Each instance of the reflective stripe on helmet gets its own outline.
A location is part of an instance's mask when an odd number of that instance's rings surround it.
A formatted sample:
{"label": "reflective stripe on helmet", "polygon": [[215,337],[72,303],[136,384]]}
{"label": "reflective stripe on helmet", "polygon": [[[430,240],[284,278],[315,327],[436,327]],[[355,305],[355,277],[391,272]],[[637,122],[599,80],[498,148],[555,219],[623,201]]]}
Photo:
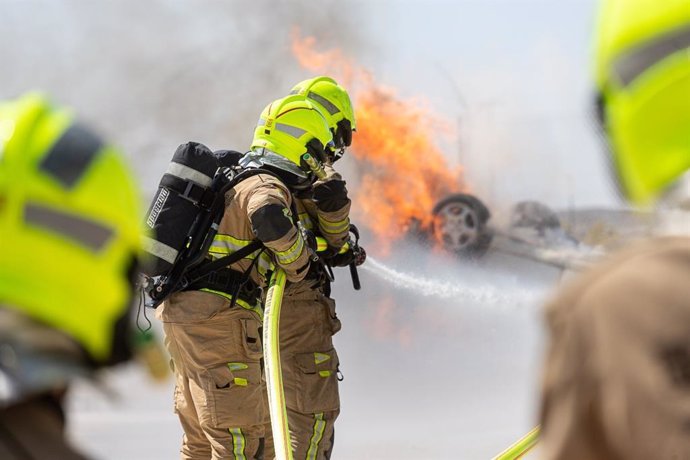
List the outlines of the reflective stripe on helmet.
{"label": "reflective stripe on helmet", "polygon": [[314,100],[320,104],[328,111],[330,115],[333,115],[340,112],[337,106],[325,98],[314,92],[310,91],[307,96],[310,99]]}
{"label": "reflective stripe on helmet", "polygon": [[67,187],[71,188],[82,176],[97,154],[103,147],[102,141],[95,135],[87,129],[79,125],[73,125],[61,136],[44,157],[38,169],[48,173]]}
{"label": "reflective stripe on helmet", "polygon": [[685,27],[669,34],[665,35],[654,41],[643,45],[626,53],[615,60],[612,65],[612,70],[619,79],[623,86],[627,86],[643,73],[660,61],[679,51],[690,48],[690,27]]}
{"label": "reflective stripe on helmet", "polygon": [[281,123],[275,123],[275,129],[282,132],[286,133],[297,139],[301,138],[307,131],[303,129]]}
{"label": "reflective stripe on helmet", "polygon": [[93,221],[74,214],[69,214],[62,211],[32,203],[25,206],[24,211],[24,218],[26,223],[34,226],[43,228],[67,237],[80,243],[95,251],[101,250],[107,242],[113,235],[114,231],[110,228]]}
{"label": "reflective stripe on helmet", "polygon": [[176,176],[182,179],[189,180],[193,181],[203,186],[207,187],[211,185],[212,178],[202,173],[197,170],[182,164],[174,162],[171,162],[168,167],[166,173]]}
{"label": "reflective stripe on helmet", "polygon": [[175,262],[179,251],[161,242],[146,236],[142,236],[142,243],[145,251],[171,264]]}
{"label": "reflective stripe on helmet", "polygon": [[[275,130],[283,132],[297,139],[301,138],[307,131],[303,129],[293,126],[281,123],[275,123],[274,128]],[[265,126],[266,120],[262,118],[257,124],[257,127]]]}

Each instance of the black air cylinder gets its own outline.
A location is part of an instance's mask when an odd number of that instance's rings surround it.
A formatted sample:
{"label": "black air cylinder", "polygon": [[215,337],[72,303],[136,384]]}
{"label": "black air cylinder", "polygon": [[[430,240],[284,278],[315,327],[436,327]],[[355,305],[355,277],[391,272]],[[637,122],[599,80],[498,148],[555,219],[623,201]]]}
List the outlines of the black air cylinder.
{"label": "black air cylinder", "polygon": [[167,171],[163,176],[146,216],[145,224],[150,233],[145,239],[145,251],[151,256],[143,271],[150,276],[156,276],[166,274],[173,264],[179,252],[184,246],[193,223],[202,209],[210,205],[212,198],[209,187],[218,168],[217,158],[204,144],[189,142],[179,146],[174,154]]}

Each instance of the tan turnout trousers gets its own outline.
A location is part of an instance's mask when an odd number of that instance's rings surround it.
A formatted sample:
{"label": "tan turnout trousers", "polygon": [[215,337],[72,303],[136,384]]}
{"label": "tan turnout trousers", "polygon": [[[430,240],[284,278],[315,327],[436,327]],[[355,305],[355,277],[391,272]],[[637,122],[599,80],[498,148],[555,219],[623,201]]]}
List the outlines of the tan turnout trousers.
{"label": "tan turnout trousers", "polygon": [[261,320],[255,312],[236,306],[230,310],[228,300],[221,297],[198,292],[194,298],[187,297],[185,302],[168,302],[159,308],[160,314],[165,317],[164,326],[166,346],[171,356],[176,380],[174,407],[184,431],[181,453],[181,459],[255,459],[263,443],[266,410],[263,392],[261,361],[262,355],[260,328]]}
{"label": "tan turnout trousers", "polygon": [[[262,356],[261,335],[262,310],[259,299],[251,303],[238,298],[231,309],[231,293],[204,288],[175,293],[158,308],[156,315],[163,323],[166,346],[171,356],[176,379],[175,408],[184,431],[181,459],[231,459],[240,460],[261,458],[264,441],[264,427],[268,416],[261,363]],[[299,281],[305,276],[308,266],[308,257],[302,237],[292,223],[289,212],[291,196],[283,184],[272,176],[258,175],[244,180],[226,194],[226,209],[217,234],[209,250],[209,257],[216,258],[232,253],[254,240],[261,231],[273,237],[262,240],[267,249],[259,254],[255,253],[230,266],[242,273],[250,268],[251,279],[260,286],[264,286],[268,272],[277,264],[284,269],[288,280]],[[278,213],[265,211],[277,207]]]}
{"label": "tan turnout trousers", "polygon": [[665,238],[648,241],[604,262],[562,290],[546,309],[550,336],[543,382],[541,421],[542,429],[540,452],[546,460],[677,460],[690,459],[690,238]]}

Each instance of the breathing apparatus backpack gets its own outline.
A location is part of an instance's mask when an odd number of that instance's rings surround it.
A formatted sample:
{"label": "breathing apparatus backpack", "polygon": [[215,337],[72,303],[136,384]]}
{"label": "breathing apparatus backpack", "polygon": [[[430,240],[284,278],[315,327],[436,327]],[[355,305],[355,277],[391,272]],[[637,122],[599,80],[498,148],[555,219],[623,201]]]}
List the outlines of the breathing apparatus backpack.
{"label": "breathing apparatus backpack", "polygon": [[143,271],[147,281],[144,288],[152,301],[148,306],[155,307],[173,293],[181,290],[212,272],[243,258],[262,247],[261,243],[256,241],[233,253],[209,263],[202,263],[215,236],[225,208],[225,193],[243,179],[267,171],[260,169],[243,170],[235,165],[242,154],[232,151],[221,151],[214,153],[204,145],[196,142],[189,142],[178,147],[166,172],[163,176],[146,216],[146,224],[152,231],[152,236],[146,239],[145,249],[151,259]]}

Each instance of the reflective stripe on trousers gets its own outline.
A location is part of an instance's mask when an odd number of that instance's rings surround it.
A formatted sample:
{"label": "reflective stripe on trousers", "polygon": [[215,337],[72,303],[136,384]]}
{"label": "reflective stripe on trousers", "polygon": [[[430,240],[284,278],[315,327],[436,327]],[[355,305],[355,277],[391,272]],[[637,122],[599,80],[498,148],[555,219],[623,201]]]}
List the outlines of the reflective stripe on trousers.
{"label": "reflective stripe on trousers", "polygon": [[244,436],[240,428],[229,428],[228,430],[232,437],[233,443],[233,453],[236,460],[246,460],[245,451],[245,446],[246,444]]}
{"label": "reflective stripe on trousers", "polygon": [[318,448],[323,436],[326,424],[323,413],[314,414],[314,422],[312,435],[310,439],[309,449],[307,453],[307,460],[314,460],[317,458]]}

